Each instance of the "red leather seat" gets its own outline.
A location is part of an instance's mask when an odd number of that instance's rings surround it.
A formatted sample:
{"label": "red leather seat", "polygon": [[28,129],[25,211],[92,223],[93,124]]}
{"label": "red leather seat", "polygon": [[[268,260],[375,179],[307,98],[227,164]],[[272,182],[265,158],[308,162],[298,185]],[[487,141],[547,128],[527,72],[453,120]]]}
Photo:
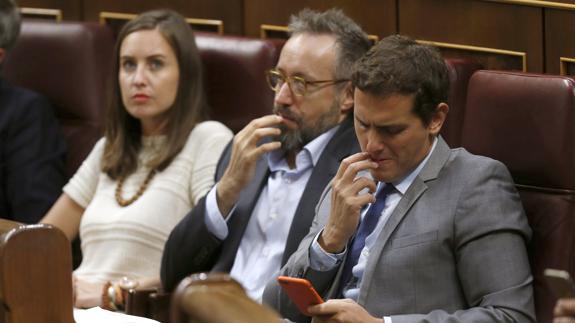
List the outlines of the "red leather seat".
{"label": "red leather seat", "polygon": [[450,89],[448,99],[448,104],[450,109],[441,131],[442,136],[451,147],[459,147],[461,144],[461,132],[465,115],[465,111],[467,96],[467,91],[469,80],[474,72],[482,68],[482,65],[473,60],[456,58],[446,58],[445,62],[448,68],[450,84]]}
{"label": "red leather seat", "polygon": [[211,33],[203,33],[197,32],[196,41],[203,63],[207,98],[211,108],[211,118],[223,123],[236,133],[253,119],[268,114],[272,112],[274,94],[267,84],[265,76],[265,71],[274,67],[279,57],[279,52],[271,41],[259,39],[230,36],[224,36]]}
{"label": "red leather seat", "polygon": [[552,321],[552,311],[556,300],[543,278],[544,268],[564,269],[575,275],[575,87],[575,82],[567,77],[496,71],[479,71],[472,76],[469,85],[465,120],[462,132],[462,145],[471,152],[500,160],[509,168],[517,187],[533,233],[529,249],[534,285],[537,320],[544,323]]}
{"label": "red leather seat", "polygon": [[44,95],[52,102],[68,145],[67,172],[70,177],[91,150],[94,144],[102,135],[104,116],[106,104],[106,93],[107,79],[110,73],[114,41],[111,31],[106,27],[97,24],[73,22],[57,23],[46,21],[24,20],[20,37],[16,45],[7,57],[4,66],[4,76],[13,84],[31,89]]}

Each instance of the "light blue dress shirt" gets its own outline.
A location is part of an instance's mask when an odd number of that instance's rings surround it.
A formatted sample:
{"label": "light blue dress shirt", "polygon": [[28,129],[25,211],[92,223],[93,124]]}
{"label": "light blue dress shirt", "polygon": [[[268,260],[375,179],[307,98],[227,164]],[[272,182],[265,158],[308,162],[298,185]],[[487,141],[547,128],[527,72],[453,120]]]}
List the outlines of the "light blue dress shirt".
{"label": "light blue dress shirt", "polygon": [[[375,228],[371,234],[366,237],[365,246],[361,253],[357,263],[352,270],[353,275],[352,280],[356,282],[353,287],[343,290],[343,297],[357,301],[359,294],[359,287],[366,266],[370,251],[388,219],[409,187],[410,187],[414,180],[419,174],[427,162],[437,143],[437,138],[435,138],[432,147],[422,162],[411,172],[401,180],[393,183],[395,190],[387,196],[386,204]],[[325,271],[333,269],[341,263],[344,256],[347,251],[347,247],[341,254],[331,254],[323,250],[319,244],[318,240],[320,233],[316,237],[311,246],[310,253],[310,265],[312,269],[319,271]],[[370,203],[361,213],[362,218],[372,205]],[[378,191],[382,189],[387,184],[380,182],[377,186]],[[391,323],[390,317],[384,317],[384,323]]]}
{"label": "light blue dress shirt", "polygon": [[[340,126],[336,126],[308,143],[296,156],[295,163],[295,168],[291,169],[281,151],[275,151],[267,154],[268,165],[271,172],[266,185],[261,191],[240,244],[230,275],[242,284],[249,296],[260,301],[266,284],[279,271],[288,235],[295,212],[311,174],[324,149]],[[208,194],[206,201],[206,224],[211,233],[220,239],[225,239],[228,234],[227,222],[234,214],[233,208],[226,220],[222,215],[217,205],[216,196],[216,186]]]}

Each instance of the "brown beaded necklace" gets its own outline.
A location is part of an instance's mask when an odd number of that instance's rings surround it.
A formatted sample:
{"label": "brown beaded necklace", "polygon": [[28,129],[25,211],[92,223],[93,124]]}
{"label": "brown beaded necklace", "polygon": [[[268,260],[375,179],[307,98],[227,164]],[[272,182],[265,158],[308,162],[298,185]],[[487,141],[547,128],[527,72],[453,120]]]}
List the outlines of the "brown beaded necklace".
{"label": "brown beaded necklace", "polygon": [[122,194],[122,188],[125,180],[125,176],[120,177],[118,180],[118,184],[115,191],[115,196],[116,200],[121,207],[124,207],[129,205],[136,201],[144,192],[147,188],[149,183],[157,172],[155,169],[151,169],[146,178],[134,196],[127,200],[123,199]]}

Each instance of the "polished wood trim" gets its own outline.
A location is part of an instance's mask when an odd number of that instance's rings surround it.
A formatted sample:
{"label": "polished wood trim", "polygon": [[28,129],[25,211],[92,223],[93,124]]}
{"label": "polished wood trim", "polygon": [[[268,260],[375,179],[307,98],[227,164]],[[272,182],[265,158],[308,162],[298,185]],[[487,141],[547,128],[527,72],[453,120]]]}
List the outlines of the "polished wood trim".
{"label": "polished wood trim", "polygon": [[[4,235],[8,235],[14,230],[22,227],[25,226],[23,223],[2,219],[2,221],[0,221],[0,233],[4,233]],[[5,241],[7,238],[1,234],[0,235],[0,241]]]}
{"label": "polished wood trim", "polygon": [[544,8],[558,9],[569,10],[575,10],[575,4],[567,4],[558,2],[550,1],[528,0],[483,0],[483,1],[503,3],[506,4],[511,4],[528,6],[532,6]]}
{"label": "polished wood trim", "polygon": [[566,68],[567,63],[575,63],[575,58],[561,57],[560,58],[560,75],[564,75],[563,76],[567,75],[567,66]]}
{"label": "polished wood trim", "polygon": [[21,15],[26,16],[26,15],[39,16],[44,16],[47,18],[51,18],[53,17],[56,22],[61,22],[63,19],[63,15],[62,10],[58,9],[39,8],[21,7],[20,10]]}
{"label": "polished wood trim", "polygon": [[100,24],[105,25],[107,21],[108,20],[112,19],[121,20],[131,20],[137,16],[136,14],[121,13],[115,12],[100,12],[99,19]]}
{"label": "polished wood trim", "polygon": [[[186,22],[191,25],[211,26],[215,28],[216,32],[221,35],[225,34],[224,33],[224,24],[222,20],[207,19],[193,18],[185,18]],[[100,24],[105,25],[107,20],[131,20],[138,16],[135,14],[123,13],[115,12],[100,12],[100,19],[99,17]]]}
{"label": "polished wood trim", "polygon": [[268,32],[270,31],[279,32],[283,32],[288,33],[288,28],[287,26],[275,25],[266,24],[262,24],[261,26],[260,24],[260,38],[264,39],[268,38]]}
{"label": "polished wood trim", "polygon": [[186,18],[186,22],[191,25],[212,26],[216,29],[218,34],[223,35],[224,33],[224,24],[222,20],[209,19],[191,18]]}
{"label": "polished wood trim", "polygon": [[522,71],[525,72],[527,71],[527,53],[525,52],[513,51],[501,49],[474,46],[450,43],[439,42],[423,40],[417,40],[417,42],[424,44],[431,45],[440,48],[444,48],[457,49],[471,51],[504,55],[521,57],[522,61]]}

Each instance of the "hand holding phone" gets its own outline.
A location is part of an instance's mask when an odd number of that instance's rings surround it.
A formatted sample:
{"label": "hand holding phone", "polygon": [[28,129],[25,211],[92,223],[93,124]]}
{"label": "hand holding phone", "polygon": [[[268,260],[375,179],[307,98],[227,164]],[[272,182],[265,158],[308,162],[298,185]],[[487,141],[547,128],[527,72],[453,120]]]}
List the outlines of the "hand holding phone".
{"label": "hand holding phone", "polygon": [[546,280],[548,285],[552,291],[554,295],[558,298],[564,298],[575,297],[575,286],[568,272],[563,270],[551,269],[545,269],[544,276]]}
{"label": "hand holding phone", "polygon": [[308,280],[299,278],[295,278],[286,276],[280,276],[277,278],[279,283],[291,300],[295,303],[298,308],[303,314],[307,316],[312,316],[306,309],[310,306],[320,304],[324,302],[322,299]]}

